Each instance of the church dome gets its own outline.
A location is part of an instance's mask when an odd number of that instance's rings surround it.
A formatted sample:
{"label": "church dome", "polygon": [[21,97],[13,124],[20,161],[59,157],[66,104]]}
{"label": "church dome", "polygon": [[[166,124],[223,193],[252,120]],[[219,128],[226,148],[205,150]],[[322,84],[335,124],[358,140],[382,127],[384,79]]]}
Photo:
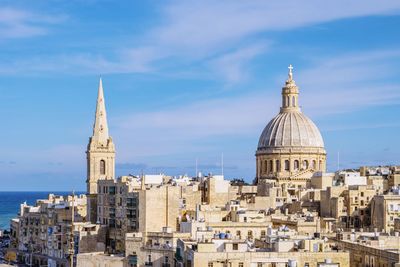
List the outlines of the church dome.
{"label": "church dome", "polygon": [[293,79],[292,67],[290,64],[289,69],[289,73],[285,85],[282,89],[282,105],[279,114],[269,122],[261,134],[258,145],[258,150],[264,150],[270,148],[290,148],[294,147],[303,148],[324,148],[324,143],[321,135],[316,125],[306,116],[300,110],[298,102],[299,89]]}
{"label": "church dome", "polygon": [[277,147],[317,147],[324,148],[324,143],[322,137],[317,127],[309,118],[299,111],[290,111],[288,112],[281,112],[267,124],[260,137],[258,145],[258,149],[263,149]]}

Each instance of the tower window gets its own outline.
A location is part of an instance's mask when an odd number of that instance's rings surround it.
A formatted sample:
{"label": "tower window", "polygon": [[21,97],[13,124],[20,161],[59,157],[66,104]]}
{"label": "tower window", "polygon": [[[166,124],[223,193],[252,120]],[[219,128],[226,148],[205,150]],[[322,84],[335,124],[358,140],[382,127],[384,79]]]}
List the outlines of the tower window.
{"label": "tower window", "polygon": [[273,172],[273,162],[274,161],[270,160],[269,165],[269,171],[270,173]]}
{"label": "tower window", "polygon": [[276,160],[276,171],[279,172],[280,170],[280,161],[278,160]]}
{"label": "tower window", "polygon": [[105,175],[106,171],[106,167],[105,160],[101,160],[100,163],[100,173],[101,175]]}
{"label": "tower window", "polygon": [[296,101],[295,103],[296,99],[295,101],[295,96],[292,96],[292,106],[295,107],[296,105]]}
{"label": "tower window", "polygon": [[267,173],[267,161],[264,161],[264,172]]}
{"label": "tower window", "polygon": [[290,170],[290,164],[289,160],[285,160],[285,164],[284,167],[285,165],[285,170],[288,171]]}

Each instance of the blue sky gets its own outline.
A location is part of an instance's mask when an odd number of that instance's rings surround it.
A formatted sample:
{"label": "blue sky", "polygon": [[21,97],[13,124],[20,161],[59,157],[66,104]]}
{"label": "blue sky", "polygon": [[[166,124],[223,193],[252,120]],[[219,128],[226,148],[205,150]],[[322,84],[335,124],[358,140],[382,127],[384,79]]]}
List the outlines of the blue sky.
{"label": "blue sky", "polygon": [[300,101],[304,111],[320,127],[328,154],[328,170],[335,171],[337,167],[337,154],[340,150],[340,168],[354,168],[363,165],[399,164],[400,98],[400,1],[392,1],[339,1],[91,1],[0,1],[0,120],[2,125],[0,133],[0,190],[84,190],[86,175],[85,149],[92,129],[99,76],[103,78],[110,131],[117,148],[117,174],[139,173],[142,168],[147,173],[165,172],[172,175],[193,174],[196,157],[203,172],[220,173],[220,156],[224,154],[225,175],[229,178],[242,177],[250,181],[255,173],[255,151],[260,133],[268,122],[279,110],[281,88],[286,78],[288,64],[294,64],[294,77],[300,88]]}

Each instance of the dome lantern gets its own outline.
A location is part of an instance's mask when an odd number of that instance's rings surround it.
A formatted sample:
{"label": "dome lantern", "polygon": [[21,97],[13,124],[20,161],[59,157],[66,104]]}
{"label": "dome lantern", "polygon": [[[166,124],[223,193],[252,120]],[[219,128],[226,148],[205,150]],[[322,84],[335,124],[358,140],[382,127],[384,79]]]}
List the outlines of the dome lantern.
{"label": "dome lantern", "polygon": [[299,109],[298,101],[299,89],[295,83],[293,79],[293,66],[290,64],[288,68],[289,70],[288,74],[288,78],[286,81],[285,85],[282,89],[282,101],[281,112],[294,111],[298,111]]}

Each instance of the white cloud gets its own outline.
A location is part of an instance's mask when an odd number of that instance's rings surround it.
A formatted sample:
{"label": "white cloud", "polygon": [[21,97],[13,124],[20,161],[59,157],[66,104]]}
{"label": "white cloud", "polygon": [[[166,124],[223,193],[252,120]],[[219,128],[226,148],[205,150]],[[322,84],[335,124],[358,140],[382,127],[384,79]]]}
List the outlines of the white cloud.
{"label": "white cloud", "polygon": [[231,83],[236,83],[244,80],[248,78],[249,74],[248,66],[250,61],[255,57],[260,54],[265,52],[267,45],[260,43],[244,47],[234,51],[235,52],[223,54],[222,56],[210,61],[211,70],[212,69],[226,81],[230,84]]}
{"label": "white cloud", "polygon": [[206,0],[204,1],[173,1],[171,5],[165,5],[165,18],[160,26],[154,30],[148,38],[168,46],[193,49],[197,47],[196,52],[206,49],[229,45],[236,42],[241,42],[246,37],[267,31],[291,29],[345,18],[374,15],[391,14],[399,11],[400,1],[380,1],[379,6],[372,0],[360,2],[356,1],[350,2],[344,0],[334,1],[322,1],[314,0],[305,2],[292,0],[282,1],[266,1],[262,0],[248,1],[232,1],[226,0],[218,1]]}
{"label": "white cloud", "polygon": [[[135,38],[135,42],[139,45],[125,47],[121,53],[121,47],[109,54],[81,53],[66,55],[42,56],[38,58],[26,58],[0,65],[0,73],[5,74],[18,73],[38,73],[61,72],[75,73],[78,68],[80,73],[124,73],[165,72],[177,72],[199,63],[203,68],[201,72],[207,72],[220,79],[225,79],[228,84],[246,79],[249,73],[245,71],[251,60],[258,55],[267,51],[272,40],[262,40],[268,44],[260,44],[259,35],[270,32],[286,30],[328,22],[341,19],[365,16],[398,14],[400,6],[400,2],[384,0],[377,5],[374,0],[349,2],[344,0],[336,1],[324,1],[314,0],[305,2],[292,0],[280,1],[229,1],[225,0],[217,1],[206,0],[204,1],[172,1],[161,7],[161,17],[157,25],[147,30],[147,34]],[[0,12],[3,17],[0,21],[0,34],[11,37],[45,34],[47,29],[41,24],[54,23],[55,19],[49,16],[45,17],[12,9],[2,8]]]}
{"label": "white cloud", "polygon": [[45,25],[57,23],[65,19],[65,15],[51,16],[38,14],[19,9],[4,7],[0,7],[0,40],[16,38],[23,38],[37,36],[46,34],[48,31]]}
{"label": "white cloud", "polygon": [[[210,148],[200,146],[195,143],[215,137],[238,139],[245,137],[254,137],[256,143],[257,139],[263,128],[273,116],[279,112],[280,98],[280,88],[266,88],[261,92],[255,92],[249,89],[250,93],[234,97],[210,100],[162,110],[155,112],[145,112],[113,118],[113,133],[120,146],[119,155],[125,160],[129,161],[132,155],[131,151],[140,151],[140,156],[172,155],[181,151],[202,151]],[[324,116],[351,112],[365,108],[392,104],[400,102],[400,84],[385,81],[394,73],[386,73],[390,66],[390,61],[385,61],[388,57],[395,60],[394,56],[399,54],[395,51],[374,51],[351,56],[349,55],[316,61],[313,67],[303,71],[295,71],[295,78],[300,88],[300,102],[304,107],[305,114],[313,118],[323,119]],[[371,74],[375,74],[374,83],[371,83]],[[340,79],[340,75],[346,75],[347,79]]]}

